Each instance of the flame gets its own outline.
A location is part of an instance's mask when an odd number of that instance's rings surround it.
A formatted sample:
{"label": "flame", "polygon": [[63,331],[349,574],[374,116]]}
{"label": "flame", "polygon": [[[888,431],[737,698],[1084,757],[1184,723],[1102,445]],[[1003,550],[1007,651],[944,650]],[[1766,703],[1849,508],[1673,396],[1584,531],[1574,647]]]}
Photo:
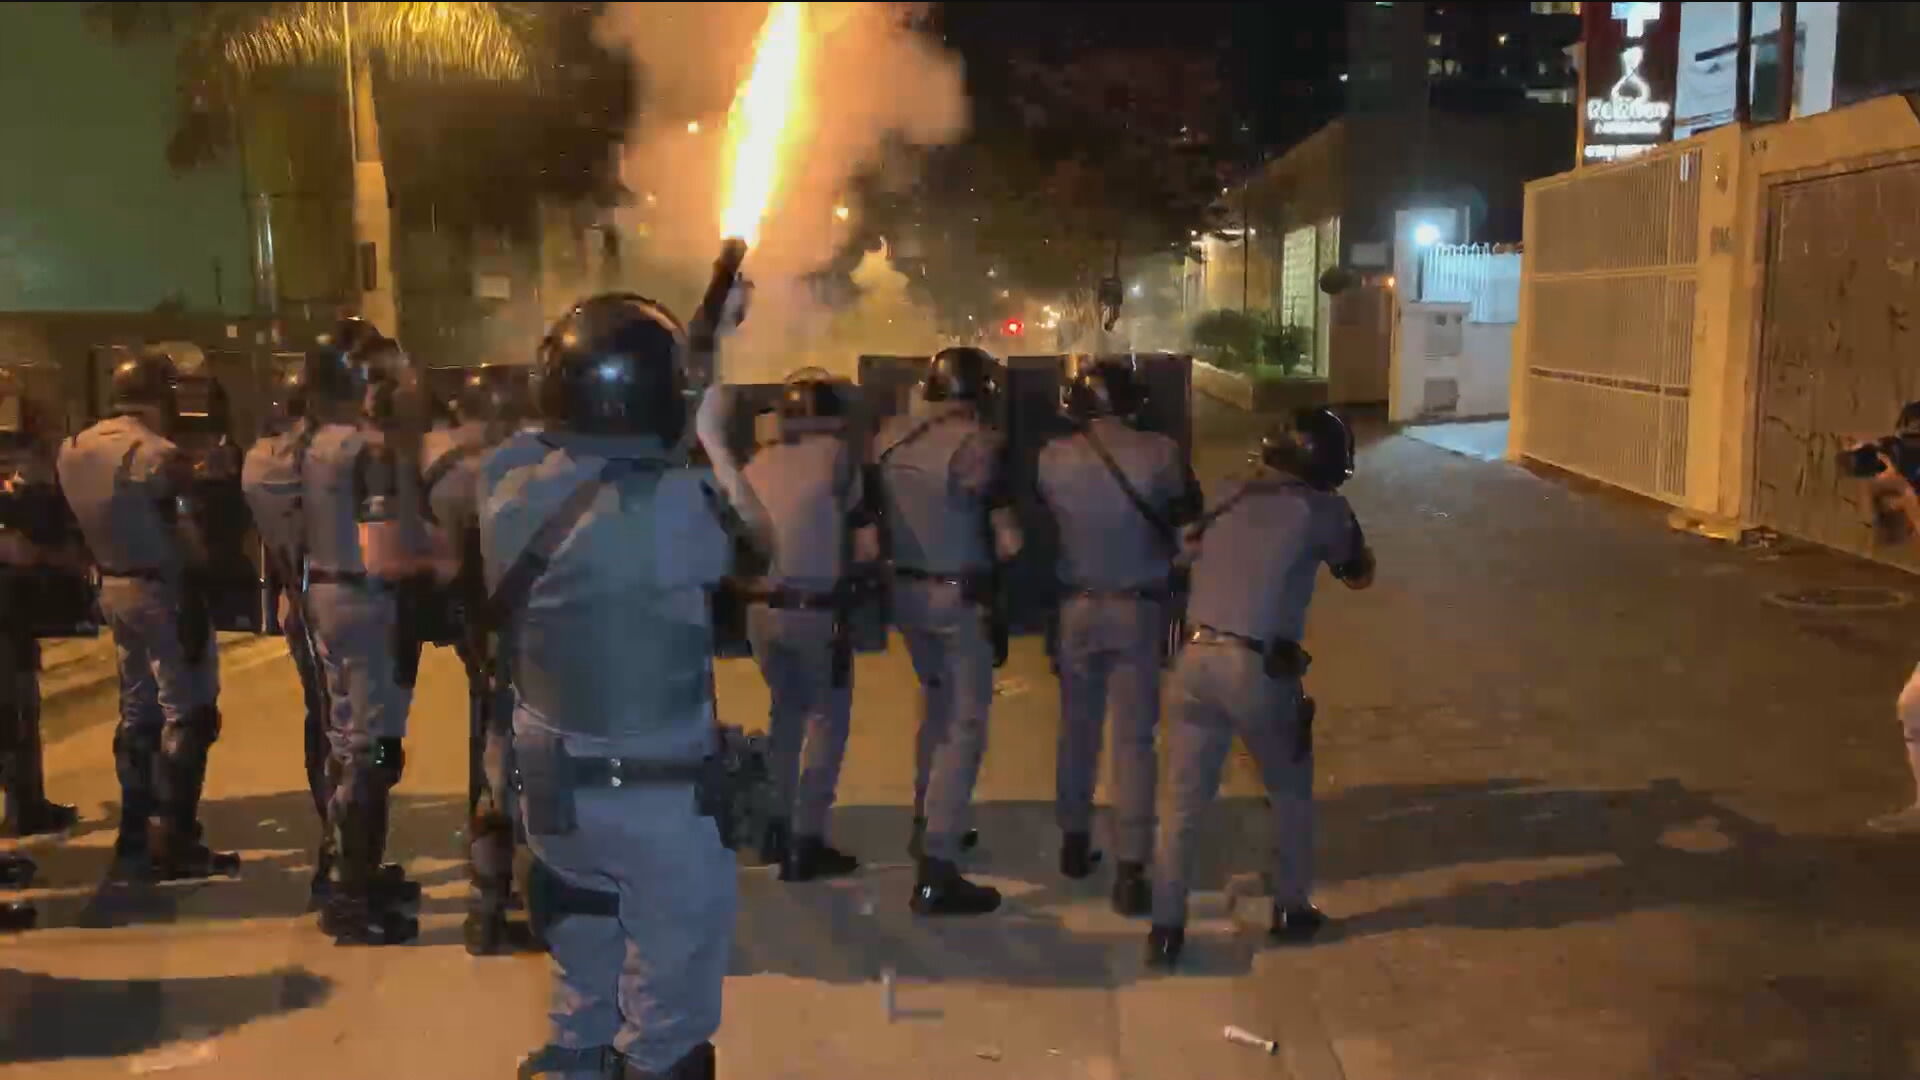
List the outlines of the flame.
{"label": "flame", "polygon": [[736,93],[728,119],[731,161],[721,219],[722,236],[741,239],[751,247],[755,242],[778,179],[781,153],[799,89],[803,49],[804,4],[796,2],[773,2],[756,45],[753,69]]}

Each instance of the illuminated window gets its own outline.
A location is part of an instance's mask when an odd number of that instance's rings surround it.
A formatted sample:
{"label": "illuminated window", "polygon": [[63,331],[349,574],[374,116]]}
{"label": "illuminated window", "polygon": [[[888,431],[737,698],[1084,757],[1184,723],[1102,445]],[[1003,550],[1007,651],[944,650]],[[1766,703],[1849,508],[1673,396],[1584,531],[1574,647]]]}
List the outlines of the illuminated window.
{"label": "illuminated window", "polygon": [[1427,35],[1427,42],[1430,47],[1439,48],[1442,44],[1442,35],[1438,33],[1431,33]]}
{"label": "illuminated window", "polygon": [[1436,58],[1430,58],[1428,62],[1428,75],[1435,75],[1441,74],[1442,68],[1440,59]]}
{"label": "illuminated window", "polygon": [[1501,46],[1507,45],[1509,41],[1510,35],[1506,33],[1501,33],[1496,36],[1496,43]]}

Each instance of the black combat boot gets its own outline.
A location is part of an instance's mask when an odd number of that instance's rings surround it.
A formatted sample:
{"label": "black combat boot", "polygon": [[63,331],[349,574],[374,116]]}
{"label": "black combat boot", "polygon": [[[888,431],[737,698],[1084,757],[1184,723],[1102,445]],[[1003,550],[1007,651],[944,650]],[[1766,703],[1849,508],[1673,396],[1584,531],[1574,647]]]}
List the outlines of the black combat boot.
{"label": "black combat boot", "polygon": [[1080,880],[1090,876],[1102,857],[1102,853],[1092,848],[1090,833],[1083,831],[1063,833],[1059,859],[1060,872],[1069,879]]}
{"label": "black combat boot", "polygon": [[1268,941],[1277,945],[1299,945],[1309,943],[1327,923],[1327,917],[1318,909],[1309,904],[1286,906],[1276,904],[1273,909],[1272,924],[1268,934]]}
{"label": "black combat boot", "polygon": [[967,916],[991,913],[1001,905],[1001,895],[996,889],[971,882],[962,876],[956,866],[947,860],[927,857],[920,859],[916,883],[910,906],[915,914],[930,916],[954,915]]}
{"label": "black combat boot", "polygon": [[0,887],[17,889],[29,887],[37,871],[37,866],[31,858],[17,853],[0,854]]}
{"label": "black combat boot", "polygon": [[1177,926],[1156,926],[1151,928],[1148,936],[1146,950],[1146,964],[1151,970],[1171,971],[1177,966],[1184,944],[1184,928]]}
{"label": "black combat boot", "polygon": [[717,1080],[717,1056],[712,1043],[702,1043],[691,1050],[666,1070],[659,1072],[643,1070],[622,1058],[622,1069],[611,1076],[609,1080]]}
{"label": "black combat boot", "polygon": [[[908,846],[908,855],[917,861],[924,857],[924,840],[927,824],[926,817],[917,816],[912,819],[912,829]],[[969,829],[962,837],[960,847],[963,852],[970,852],[977,847],[979,840],[978,831]]]}
{"label": "black combat boot", "polygon": [[37,912],[32,904],[23,902],[0,902],[0,932],[21,932],[33,929],[37,923]]}
{"label": "black combat boot", "polygon": [[759,839],[756,865],[784,867],[791,847],[790,825],[786,820],[775,819],[767,822]]}
{"label": "black combat boot", "polygon": [[1112,908],[1116,913],[1126,917],[1137,917],[1151,914],[1151,891],[1144,863],[1121,860],[1116,865],[1116,873],[1111,896]]}
{"label": "black combat boot", "polygon": [[319,925],[322,932],[334,938],[336,945],[384,946],[405,944],[418,936],[418,920],[399,910],[371,904],[366,897],[350,895],[343,890],[335,894],[320,911]]}
{"label": "black combat boot", "polygon": [[73,827],[78,821],[76,807],[40,799],[30,802],[23,800],[16,803],[11,800],[6,817],[0,824],[0,836],[23,837],[63,832]]}
{"label": "black combat boot", "polygon": [[241,861],[237,853],[213,851],[199,841],[200,830],[196,823],[156,819],[150,822],[148,843],[155,879],[163,881],[195,880],[218,876],[238,877]]}
{"label": "black combat boot", "polygon": [[821,836],[795,836],[787,859],[781,867],[780,880],[791,882],[804,882],[822,878],[840,877],[854,873],[860,865],[858,859],[827,845]]}

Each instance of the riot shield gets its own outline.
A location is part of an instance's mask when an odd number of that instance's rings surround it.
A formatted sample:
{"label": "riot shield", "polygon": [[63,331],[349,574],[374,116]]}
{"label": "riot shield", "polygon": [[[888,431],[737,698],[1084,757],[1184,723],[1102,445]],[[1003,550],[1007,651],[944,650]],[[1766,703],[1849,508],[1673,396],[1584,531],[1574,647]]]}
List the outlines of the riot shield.
{"label": "riot shield", "polygon": [[208,563],[197,577],[215,631],[265,633],[266,586],[259,562],[260,548],[240,483],[242,451],[234,437],[231,410],[224,385],[211,374],[181,374],[174,383],[179,414],[171,437],[192,462],[195,505],[199,508],[201,533],[207,548]]}
{"label": "riot shield", "polygon": [[1058,601],[1057,569],[1058,539],[1054,524],[1038,493],[1037,468],[1040,449],[1050,440],[1072,430],[1060,410],[1061,393],[1066,377],[1066,357],[1058,355],[1009,357],[1001,367],[998,425],[1006,437],[1005,482],[1025,538],[1021,554],[1002,571],[1001,593],[1010,634],[1045,634]]}
{"label": "riot shield", "polygon": [[866,413],[874,429],[886,418],[906,412],[913,391],[925,374],[929,360],[928,356],[861,355],[857,363],[857,377]]}
{"label": "riot shield", "polygon": [[1143,430],[1160,433],[1175,439],[1180,445],[1183,460],[1190,466],[1192,458],[1191,387],[1192,357],[1169,353],[1134,353],[1137,374],[1146,391],[1146,403],[1140,414],[1138,426]]}

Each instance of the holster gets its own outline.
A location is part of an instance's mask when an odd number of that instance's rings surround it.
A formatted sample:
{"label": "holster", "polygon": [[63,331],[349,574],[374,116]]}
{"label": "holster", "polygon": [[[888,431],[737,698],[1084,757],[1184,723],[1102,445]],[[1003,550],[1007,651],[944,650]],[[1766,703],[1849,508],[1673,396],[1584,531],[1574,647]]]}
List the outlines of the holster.
{"label": "holster", "polygon": [[1263,656],[1265,674],[1272,679],[1299,679],[1305,675],[1311,662],[1311,656],[1295,641],[1278,641],[1270,644]]}
{"label": "holster", "polygon": [[396,683],[410,690],[416,685],[422,647],[427,639],[423,633],[423,585],[431,588],[431,583],[414,578],[399,584],[394,590],[396,613],[392,643]]}
{"label": "holster", "polygon": [[529,835],[544,836],[570,835],[579,829],[570,758],[562,740],[557,735],[518,739],[515,767],[523,799],[524,827]]}
{"label": "holster", "polygon": [[843,600],[834,610],[831,649],[830,685],[834,690],[850,687],[853,653],[851,620],[852,614],[850,598]]}
{"label": "holster", "polygon": [[1293,760],[1297,763],[1305,760],[1311,755],[1313,747],[1313,728],[1317,707],[1314,699],[1303,695],[1300,702],[1297,716],[1296,739]]}
{"label": "holster", "polygon": [[736,818],[734,806],[737,786],[722,753],[714,753],[704,760],[700,777],[695,786],[696,805],[699,815],[713,819],[723,847],[730,851],[736,848],[738,841],[735,826]]}
{"label": "holster", "polygon": [[197,666],[205,660],[212,631],[211,614],[208,602],[207,583],[200,574],[189,574],[183,580],[180,612],[176,623],[183,655],[188,664]]}

